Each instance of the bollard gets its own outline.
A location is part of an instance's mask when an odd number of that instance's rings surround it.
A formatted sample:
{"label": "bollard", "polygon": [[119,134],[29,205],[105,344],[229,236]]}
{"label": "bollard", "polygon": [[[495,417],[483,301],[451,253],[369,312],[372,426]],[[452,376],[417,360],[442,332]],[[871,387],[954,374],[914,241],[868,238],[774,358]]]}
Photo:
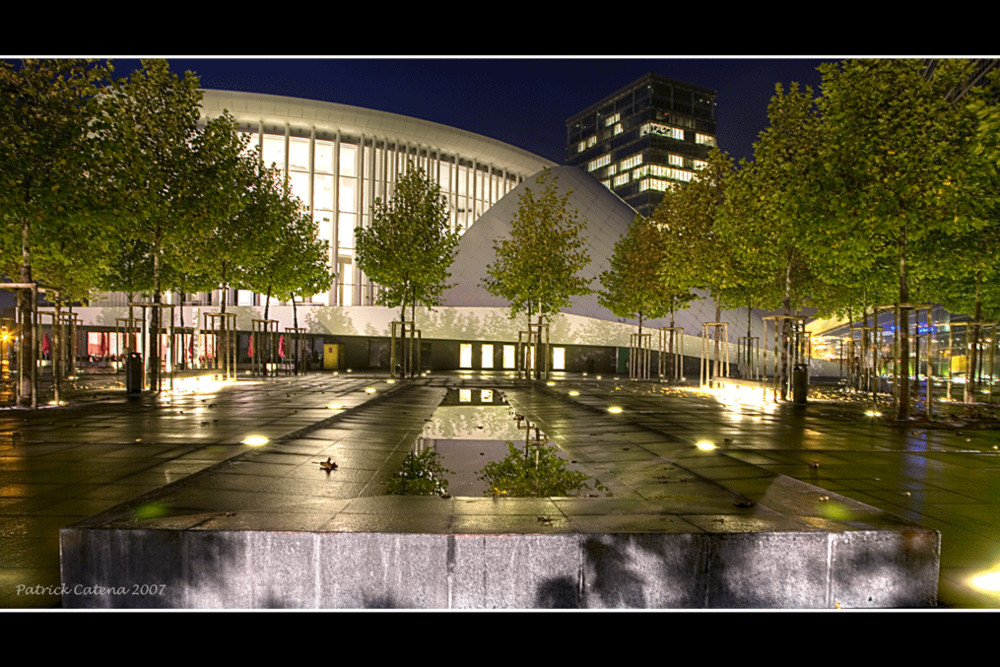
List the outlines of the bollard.
{"label": "bollard", "polygon": [[129,397],[137,396],[141,393],[143,386],[143,362],[141,353],[134,352],[129,354],[126,360],[125,376],[126,392]]}
{"label": "bollard", "polygon": [[802,405],[807,404],[808,384],[808,368],[803,364],[797,364],[793,367],[792,384],[793,386],[792,390],[794,403]]}

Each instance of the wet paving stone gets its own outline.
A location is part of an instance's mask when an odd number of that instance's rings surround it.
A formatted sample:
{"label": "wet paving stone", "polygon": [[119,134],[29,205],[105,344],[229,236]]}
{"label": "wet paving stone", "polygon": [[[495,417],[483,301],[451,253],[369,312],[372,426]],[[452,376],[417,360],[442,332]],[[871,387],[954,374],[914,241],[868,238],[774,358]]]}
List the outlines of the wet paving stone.
{"label": "wet paving stone", "polygon": [[[381,378],[314,376],[288,380],[281,378],[211,397],[187,396],[130,405],[123,402],[91,403],[87,410],[53,409],[42,415],[0,415],[0,428],[22,433],[18,445],[0,448],[0,477],[0,521],[0,539],[33,543],[10,553],[33,553],[50,542],[47,536],[80,517],[75,513],[102,512],[104,525],[182,530],[263,530],[379,531],[447,533],[596,533],[749,532],[774,530],[831,531],[858,525],[882,525],[879,517],[857,513],[833,518],[767,497],[769,478],[789,476],[942,531],[941,597],[945,605],[998,606],[1000,599],[969,591],[957,568],[991,567],[1000,551],[1000,539],[988,518],[1000,502],[1000,453],[991,450],[996,434],[978,433],[971,443],[946,433],[905,434],[877,423],[850,423],[810,405],[805,415],[780,408],[741,408],[698,393],[626,382],[562,381],[554,388],[537,389],[502,378],[441,376],[405,392]],[[448,385],[501,387],[517,408],[530,416],[567,456],[585,465],[612,490],[612,496],[531,501],[492,498],[404,499],[383,497],[382,485],[408,451]],[[250,432],[268,435],[273,442],[253,451],[239,443]],[[135,497],[171,482],[170,492],[160,498],[136,503]],[[317,465],[329,455],[341,467],[327,476]],[[694,447],[704,437],[721,448],[706,455]],[[732,502],[742,494],[765,506],[735,507]],[[605,412],[612,400],[626,410],[621,416]],[[159,503],[163,515],[141,514]],[[767,501],[788,511],[775,516]],[[377,395],[364,394],[366,385],[379,387]],[[55,514],[77,502],[72,514]],[[325,408],[336,401],[347,409]]]}

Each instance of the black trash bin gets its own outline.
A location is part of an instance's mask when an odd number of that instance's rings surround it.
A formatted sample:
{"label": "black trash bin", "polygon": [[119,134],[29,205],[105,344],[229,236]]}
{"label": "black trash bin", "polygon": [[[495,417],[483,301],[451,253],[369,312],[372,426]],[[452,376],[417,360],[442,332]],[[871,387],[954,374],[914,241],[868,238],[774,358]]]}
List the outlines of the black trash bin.
{"label": "black trash bin", "polygon": [[793,403],[806,405],[808,390],[808,369],[806,365],[801,364],[797,364],[793,367],[792,382]]}
{"label": "black trash bin", "polygon": [[125,377],[126,391],[128,396],[136,396],[140,395],[143,387],[143,359],[140,353],[134,352],[129,354],[126,360]]}

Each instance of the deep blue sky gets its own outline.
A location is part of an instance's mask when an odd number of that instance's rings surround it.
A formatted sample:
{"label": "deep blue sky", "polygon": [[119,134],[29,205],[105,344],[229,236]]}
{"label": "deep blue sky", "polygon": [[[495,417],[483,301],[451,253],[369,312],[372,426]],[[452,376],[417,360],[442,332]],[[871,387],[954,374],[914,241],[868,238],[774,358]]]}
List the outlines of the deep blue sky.
{"label": "deep blue sky", "polygon": [[[776,58],[702,57],[675,59],[601,58],[522,58],[518,57],[462,58],[167,58],[178,74],[188,69],[200,75],[202,87],[266,93],[330,101],[408,115],[479,133],[520,147],[562,164],[564,154],[566,119],[650,71],[718,91],[718,136],[720,147],[736,158],[750,157],[757,134],[767,126],[766,108],[776,83],[798,82],[818,87],[820,77],[816,69],[821,60],[789,57]],[[140,66],[138,60],[114,59],[116,74],[125,75]]]}

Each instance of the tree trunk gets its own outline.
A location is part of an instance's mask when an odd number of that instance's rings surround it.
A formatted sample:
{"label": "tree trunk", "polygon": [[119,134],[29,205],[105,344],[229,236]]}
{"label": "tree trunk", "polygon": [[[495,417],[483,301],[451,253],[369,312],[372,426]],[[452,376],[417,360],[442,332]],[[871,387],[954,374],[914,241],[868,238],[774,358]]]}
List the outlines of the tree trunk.
{"label": "tree trunk", "polygon": [[791,323],[789,319],[791,312],[790,306],[791,286],[791,276],[792,262],[789,260],[786,264],[785,287],[782,299],[782,310],[784,317],[782,321],[782,335],[780,339],[782,347],[781,354],[780,382],[781,390],[781,400],[787,400],[788,381],[790,376],[789,371],[789,357],[788,353],[791,341]]}
{"label": "tree trunk", "polygon": [[[19,349],[18,356],[19,368],[20,398],[19,402],[22,407],[31,407],[33,398],[32,387],[32,370],[35,366],[33,347],[34,340],[33,335],[34,310],[35,306],[31,289],[20,289],[18,293],[19,308],[23,322],[27,323],[22,329],[19,336]],[[29,223],[25,218],[21,226],[22,255],[21,276],[21,283],[32,283],[30,262]]]}
{"label": "tree trunk", "polygon": [[[897,419],[908,419],[910,415],[910,379],[909,369],[910,353],[908,326],[902,325],[902,311],[897,326],[896,333],[899,337],[899,356],[898,363],[899,401]],[[906,252],[906,233],[905,226],[899,244],[899,304],[908,304],[910,297],[907,279]]]}
{"label": "tree trunk", "polygon": [[638,318],[639,322],[638,327],[638,331],[639,335],[638,340],[638,346],[637,350],[639,353],[635,365],[638,378],[645,379],[645,373],[644,375],[645,366],[639,367],[639,364],[642,363],[643,357],[642,351],[643,351],[642,329],[643,317],[641,312],[638,312]]}
{"label": "tree trunk", "polygon": [[293,308],[293,327],[295,342],[295,351],[293,356],[294,362],[294,374],[298,376],[299,367],[301,359],[300,358],[300,353],[299,336],[297,318],[297,309],[295,300],[295,296],[293,293],[291,300]]}
{"label": "tree trunk", "polygon": [[410,376],[415,378],[417,365],[416,361],[419,350],[414,351],[415,339],[415,313],[416,295],[414,289],[414,294],[411,295],[411,322],[410,345],[409,351],[410,363]]}
{"label": "tree trunk", "polygon": [[669,357],[670,361],[669,370],[671,379],[677,378],[680,374],[674,365],[674,360],[676,359],[675,348],[675,316],[674,299],[671,297],[670,316],[670,320]]}
{"label": "tree trunk", "polygon": [[152,300],[153,305],[150,311],[149,338],[149,357],[147,361],[149,368],[150,390],[159,391],[159,305],[161,301],[160,262],[159,252],[154,252],[154,282]]}
{"label": "tree trunk", "polygon": [[965,393],[965,403],[972,403],[976,401],[978,353],[979,340],[981,333],[979,323],[981,316],[981,287],[982,271],[977,271],[976,278],[975,307],[974,305],[973,327],[967,327],[966,337],[968,341],[967,346],[969,350],[966,376]]}
{"label": "tree trunk", "polygon": [[220,314],[222,315],[219,327],[215,330],[220,331],[221,335],[218,339],[218,343],[215,351],[216,367],[221,370],[228,371],[228,328],[225,317],[228,294],[228,285],[224,280],[221,287],[220,302]]}
{"label": "tree trunk", "polygon": [[[721,352],[720,345],[720,327],[714,326],[715,331],[714,335],[715,341],[715,376],[721,376],[721,365],[722,367],[720,356]],[[718,323],[721,319],[721,308],[717,301],[716,303],[715,316],[715,322]]]}
{"label": "tree trunk", "polygon": [[[539,310],[538,328],[536,333],[535,342],[535,355],[534,359],[535,373],[535,379],[541,380],[541,366],[548,361],[542,358],[541,341],[541,334],[544,317],[541,311]],[[548,349],[546,351],[546,358]]]}
{"label": "tree trunk", "polygon": [[[407,360],[405,346],[406,337],[405,316],[406,302],[405,298],[401,305],[401,328],[400,333],[399,356],[400,363],[396,365],[400,368],[400,375],[402,379],[406,377]],[[395,369],[390,369],[392,373]]]}

